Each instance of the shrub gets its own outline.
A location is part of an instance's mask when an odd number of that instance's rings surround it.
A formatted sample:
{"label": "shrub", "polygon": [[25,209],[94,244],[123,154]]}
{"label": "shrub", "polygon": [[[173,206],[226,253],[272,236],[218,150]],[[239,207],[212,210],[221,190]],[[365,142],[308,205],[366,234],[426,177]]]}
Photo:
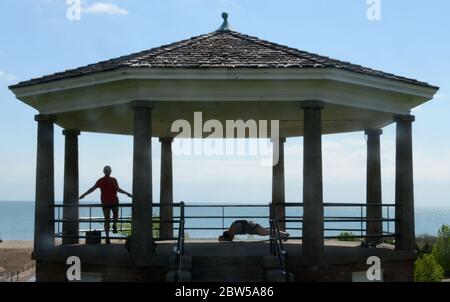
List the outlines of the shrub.
{"label": "shrub", "polygon": [[338,241],[359,241],[359,239],[357,238],[350,238],[348,237],[353,236],[355,235],[351,232],[341,232],[338,236]]}
{"label": "shrub", "polygon": [[414,278],[416,282],[441,282],[444,276],[444,269],[441,267],[432,254],[425,254],[416,261],[414,265]]}
{"label": "shrub", "polygon": [[395,239],[389,238],[385,239],[384,238],[383,243],[384,243],[392,245],[395,245]]}
{"label": "shrub", "polygon": [[424,254],[430,254],[432,251],[433,247],[437,240],[436,236],[429,235],[427,234],[423,234],[416,237],[416,249],[418,252],[419,256],[423,255]]}
{"label": "shrub", "polygon": [[[131,223],[127,223],[129,222],[125,223],[122,223],[118,225],[118,233],[119,233],[125,236],[131,236],[131,230],[132,226]],[[156,221],[153,222],[153,238],[159,238],[159,230],[160,224],[158,220],[159,220],[159,217],[154,215],[153,217]]]}
{"label": "shrub", "polygon": [[433,255],[437,261],[442,267],[444,269],[446,276],[450,275],[450,225],[443,225],[438,232],[438,237],[436,242],[432,250]]}

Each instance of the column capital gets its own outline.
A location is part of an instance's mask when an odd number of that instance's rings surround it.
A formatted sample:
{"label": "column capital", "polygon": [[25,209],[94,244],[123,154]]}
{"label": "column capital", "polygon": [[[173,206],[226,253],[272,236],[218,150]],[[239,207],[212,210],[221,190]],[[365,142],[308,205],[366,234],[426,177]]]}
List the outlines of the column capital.
{"label": "column capital", "polygon": [[144,108],[152,110],[153,108],[154,110],[154,103],[150,101],[142,100],[136,100],[131,102],[130,101],[130,105],[132,109]]}
{"label": "column capital", "polygon": [[80,130],[74,129],[64,129],[62,132],[63,135],[66,136],[79,136],[81,134]]}
{"label": "column capital", "polygon": [[57,121],[57,117],[55,115],[51,115],[39,114],[40,115],[35,115],[35,121],[40,122],[40,121],[44,121],[53,122],[53,123]]}
{"label": "column capital", "polygon": [[280,137],[278,138],[272,138],[269,140],[273,143],[275,139],[278,139],[280,143],[286,143],[286,137]]}
{"label": "column capital", "polygon": [[395,121],[393,122],[414,122],[415,120],[415,116],[413,115],[395,115],[393,120]]}
{"label": "column capital", "polygon": [[308,100],[306,101],[301,101],[300,103],[300,107],[303,109],[323,109],[325,106],[325,102],[317,100]]}
{"label": "column capital", "polygon": [[381,135],[383,134],[383,130],[381,129],[366,129],[365,132],[366,135]]}
{"label": "column capital", "polygon": [[159,140],[160,143],[166,143],[164,142],[172,143],[174,139],[173,137],[160,137]]}

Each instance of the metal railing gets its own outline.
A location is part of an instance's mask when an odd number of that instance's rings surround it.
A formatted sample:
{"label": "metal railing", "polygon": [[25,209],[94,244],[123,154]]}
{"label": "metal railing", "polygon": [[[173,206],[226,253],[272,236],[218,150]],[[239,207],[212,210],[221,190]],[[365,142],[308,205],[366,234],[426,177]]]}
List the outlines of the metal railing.
{"label": "metal railing", "polygon": [[[324,239],[358,239],[374,237],[379,238],[394,238],[398,235],[391,231],[391,223],[395,223],[397,219],[389,217],[393,214],[392,208],[395,211],[396,204],[379,204],[357,203],[324,203]],[[367,222],[380,222],[386,225],[380,234],[367,234]],[[328,209],[338,209],[336,208],[351,209],[355,209],[355,214],[352,216],[327,215]],[[285,215],[283,219],[279,219],[278,222],[287,224],[298,223],[303,225],[303,215],[297,216]],[[381,207],[382,211],[382,218],[368,218],[366,214],[369,207]],[[292,207],[303,208],[304,204],[302,203],[286,203],[280,204],[274,203],[269,206],[275,211],[278,206],[283,206],[287,209]],[[292,227],[286,226],[286,230],[294,230],[303,231],[303,226],[299,227]],[[328,224],[345,224],[348,226],[344,227],[327,227]],[[302,239],[302,236],[294,236],[290,239]],[[337,235],[327,235],[327,233],[334,233],[341,232]],[[358,226],[348,227],[349,224],[358,224]],[[274,212],[273,217],[276,217]],[[357,210],[358,215],[356,215]]]}
{"label": "metal railing", "polygon": [[284,277],[286,282],[290,282],[290,274],[288,270],[288,253],[285,251],[281,237],[279,225],[277,220],[271,217],[270,222],[270,245],[273,256],[277,256],[281,272]]}
{"label": "metal railing", "polygon": [[20,282],[21,278],[20,275],[29,271],[35,268],[36,267],[35,263],[30,263],[20,268],[18,268],[6,271],[7,272],[0,273],[0,282]]}
{"label": "metal railing", "polygon": [[181,202],[180,209],[180,225],[177,243],[177,246],[175,252],[175,272],[174,281],[178,283],[182,267],[182,258],[184,254],[184,248],[185,236],[184,232],[185,224],[185,220],[184,216],[185,216],[184,210],[185,206],[184,202]]}
{"label": "metal railing", "polygon": [[[215,234],[215,236],[203,237],[198,238],[214,238],[218,232],[226,230],[233,221],[242,219],[255,221],[265,227],[270,228],[271,212],[273,208],[281,205],[285,207],[287,213],[276,222],[285,226],[284,230],[292,232],[290,239],[302,239],[303,223],[303,203],[288,203],[280,204],[229,204],[225,205],[211,204],[192,204],[176,203],[172,205],[153,204],[154,209],[164,206],[171,206],[180,212],[174,213],[173,220],[161,220],[158,216],[153,219],[155,232],[160,230],[162,223],[174,223],[174,229],[178,231],[178,235],[171,238],[162,238],[155,235],[155,241],[170,240],[179,240],[181,231],[181,222],[183,222],[183,231],[188,235],[193,238],[189,232],[201,232],[202,236],[206,234]],[[391,231],[391,224],[397,220],[390,217],[396,205],[389,204],[343,203],[324,203],[324,239],[357,239],[374,237],[385,238],[394,238],[398,235]],[[86,238],[85,232],[95,230],[104,232],[102,224],[106,221],[100,215],[102,206],[98,204],[54,205],[56,219],[54,219],[57,238]],[[124,233],[131,232],[131,204],[119,204],[118,230],[121,236],[110,236],[110,239],[126,239]],[[80,226],[79,235],[74,235],[63,234],[61,226],[65,222],[77,222]],[[63,219],[61,211],[67,207],[78,207],[81,215],[78,219]],[[380,222],[384,225],[381,234],[367,234],[367,222]],[[367,217],[367,207],[378,206],[382,208],[382,217],[377,219]],[[337,208],[348,210],[342,212],[329,210]],[[295,210],[295,213],[289,213],[290,209]],[[347,231],[347,234],[340,234]],[[216,213],[211,215],[212,211]],[[274,218],[279,216],[271,216]]]}
{"label": "metal railing", "polygon": [[[298,234],[290,237],[290,239],[304,239],[301,233],[303,230],[303,203],[284,203],[282,204],[239,204],[233,205],[201,204],[186,204],[186,225],[185,229],[189,234],[189,231],[206,233],[204,232],[222,231],[227,229],[233,221],[242,219],[255,221],[266,227],[270,228],[270,218],[278,217],[271,211],[278,206],[284,206],[288,213],[290,208],[298,212],[294,214],[286,214],[281,219],[277,219],[279,224],[284,223],[286,231],[291,231]],[[340,203],[324,203],[324,239],[357,239],[374,237],[385,238],[391,238],[396,237],[395,233],[391,231],[392,227],[391,224],[395,223],[396,219],[391,217],[395,208],[394,204]],[[384,225],[381,233],[375,235],[367,234],[367,222],[380,222]],[[366,217],[367,207],[382,207],[382,217],[377,219]],[[342,215],[332,210],[342,208]],[[216,215],[208,214],[214,211],[218,214]],[[239,213],[226,213],[231,210]],[[198,209],[207,210],[209,211],[198,211]],[[204,214],[201,212],[208,212]]]}
{"label": "metal railing", "polygon": [[[104,232],[104,224],[106,221],[102,213],[102,204],[82,204],[74,205],[54,204],[55,214],[55,218],[52,223],[55,223],[55,237],[63,239],[68,238],[87,239],[88,237],[85,233],[92,231],[97,231]],[[102,235],[100,238],[105,239],[125,240],[131,233],[131,227],[132,219],[131,214],[132,204],[118,204],[119,213],[117,221],[117,235],[111,235],[108,237]],[[180,231],[180,226],[183,217],[179,216],[169,220],[162,220],[157,216],[153,216],[153,224],[154,240],[159,241],[178,240],[179,236],[167,237],[162,237],[156,234],[160,232],[162,224],[174,224],[179,226],[174,228],[174,230],[178,230],[178,234]],[[65,223],[78,223],[79,227],[78,234],[70,235],[63,232],[62,225]],[[66,208],[79,208],[79,215],[78,219],[64,218],[62,211]],[[153,204],[153,208],[169,207],[178,208],[184,208],[184,203],[174,203],[170,205],[162,204]],[[111,218],[110,223],[114,222],[113,218]]]}

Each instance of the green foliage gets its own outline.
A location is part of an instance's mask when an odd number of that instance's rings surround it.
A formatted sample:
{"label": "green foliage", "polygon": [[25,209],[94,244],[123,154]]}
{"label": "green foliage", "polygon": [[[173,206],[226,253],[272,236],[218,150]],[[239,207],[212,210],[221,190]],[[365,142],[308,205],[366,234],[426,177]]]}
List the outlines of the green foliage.
{"label": "green foliage", "polygon": [[414,265],[414,278],[416,282],[441,282],[444,276],[444,269],[441,267],[432,254],[425,254],[416,261]]}
{"label": "green foliage", "polygon": [[450,225],[443,225],[438,232],[438,237],[436,242],[432,249],[432,254],[438,262],[443,268],[447,276],[450,275]]}
{"label": "green foliage", "polygon": [[384,240],[383,239],[383,243],[389,244],[391,245],[395,245],[395,239],[388,238]]}
{"label": "green foliage", "polygon": [[[132,227],[131,223],[122,223],[118,225],[118,233],[128,237],[131,236],[131,231]],[[159,218],[158,216],[154,216],[153,229],[153,238],[159,238],[159,233],[160,235],[159,229],[160,227]]]}
{"label": "green foliage", "polygon": [[424,235],[419,235],[416,239],[416,250],[418,251],[418,255],[420,256],[424,254],[430,254],[437,240],[437,238],[438,237],[427,234],[422,234]]}
{"label": "green foliage", "polygon": [[352,232],[341,232],[338,236],[338,241],[359,241],[359,239],[357,238],[350,238],[348,237],[355,236]]}

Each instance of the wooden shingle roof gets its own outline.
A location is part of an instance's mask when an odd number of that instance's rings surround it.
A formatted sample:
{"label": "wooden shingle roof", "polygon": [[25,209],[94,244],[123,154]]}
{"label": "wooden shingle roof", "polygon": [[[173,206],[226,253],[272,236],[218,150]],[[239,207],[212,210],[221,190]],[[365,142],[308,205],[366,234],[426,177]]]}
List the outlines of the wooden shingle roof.
{"label": "wooden shingle roof", "polygon": [[427,83],[368,68],[362,66],[299,50],[267,41],[240,33],[230,29],[226,29],[190,38],[182,41],[121,57],[33,79],[19,83],[9,88],[17,88],[50,82],[123,68],[179,68],[190,69],[213,68],[226,68],[230,69],[247,68],[253,69],[260,68],[274,68],[278,69],[295,68],[307,69],[312,68],[334,68],[412,84],[421,86],[434,87]]}

